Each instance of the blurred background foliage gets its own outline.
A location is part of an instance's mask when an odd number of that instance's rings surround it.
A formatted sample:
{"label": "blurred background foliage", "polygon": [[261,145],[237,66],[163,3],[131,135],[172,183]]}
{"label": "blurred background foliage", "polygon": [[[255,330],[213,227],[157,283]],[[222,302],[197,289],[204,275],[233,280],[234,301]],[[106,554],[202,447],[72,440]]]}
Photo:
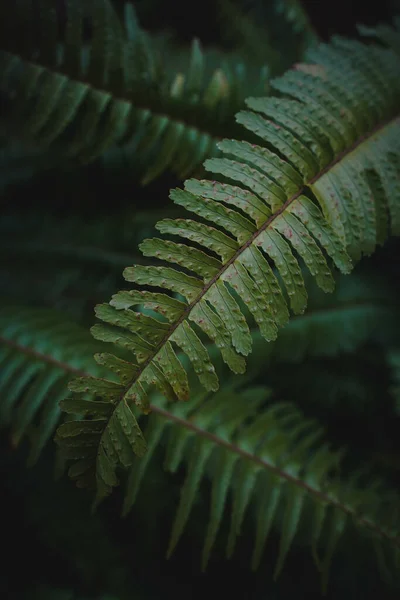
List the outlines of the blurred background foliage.
{"label": "blurred background foliage", "polygon": [[[137,600],[217,597],[280,600],[296,597],[321,598],[320,584],[308,547],[293,546],[282,575],[276,583],[272,577],[280,532],[273,531],[258,572],[251,572],[248,558],[252,551],[251,516],[246,517],[237,550],[229,562],[225,557],[225,543],[229,522],[227,515],[205,574],[201,572],[201,549],[209,512],[209,482],[203,481],[184,535],[171,559],[165,560],[172,520],[186,472],[182,466],[173,474],[163,471],[163,448],[156,449],[134,508],[125,519],[120,519],[123,491],[118,491],[92,515],[89,495],[75,488],[64,475],[54,480],[54,444],[50,440],[36,466],[26,467],[30,444],[25,440],[17,446],[8,426],[0,432],[1,490],[3,522],[3,557],[0,572],[0,593],[6,599],[49,600]],[[161,218],[178,214],[168,199],[168,190],[181,180],[168,169],[146,186],[141,185],[141,160],[129,165],[119,153],[110,163],[101,159],[80,167],[61,164],[54,157],[20,145],[6,136],[1,138],[0,181],[2,212],[0,223],[0,273],[2,306],[54,309],[67,319],[87,330],[94,320],[93,307],[123,287],[122,268],[139,260],[137,244],[152,233],[154,223]],[[263,345],[252,363],[251,384],[268,387],[274,401],[293,400],[306,416],[316,417],[323,425],[332,447],[348,447],[344,468],[350,472],[358,465],[368,464],[373,472],[384,476],[394,488],[400,486],[400,373],[399,302],[400,258],[398,241],[393,240],[372,257],[362,261],[349,279],[342,278],[332,298],[323,298],[313,289],[309,312],[281,336],[271,350]],[[169,64],[178,66],[187,60],[191,40],[197,37],[214,62],[228,53],[255,71],[265,65],[275,75],[302,58],[303,51],[318,38],[327,39],[333,33],[356,35],[356,23],[374,24],[388,19],[400,9],[396,0],[375,2],[367,6],[361,2],[298,2],[246,0],[190,3],[137,0],[135,6],[140,24],[159,48],[168,48]],[[327,598],[398,598],[398,591],[385,584],[357,536],[342,543],[333,562]],[[358,310],[364,304],[370,308],[356,317],[339,310],[343,303]],[[254,88],[242,90],[242,98],[254,94]],[[122,9],[122,0],[112,0],[117,10]],[[332,336],[336,341],[332,351],[327,350]]]}

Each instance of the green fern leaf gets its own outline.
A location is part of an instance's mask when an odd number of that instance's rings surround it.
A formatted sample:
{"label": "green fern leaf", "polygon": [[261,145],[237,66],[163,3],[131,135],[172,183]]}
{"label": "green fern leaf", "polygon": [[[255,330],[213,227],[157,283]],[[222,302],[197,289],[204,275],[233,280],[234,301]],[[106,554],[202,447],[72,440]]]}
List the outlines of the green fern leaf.
{"label": "green fern leaf", "polygon": [[[375,90],[373,115],[359,95],[342,95],[335,69],[323,53],[316,72],[302,68],[275,83],[279,90],[294,97],[300,128],[276,115],[277,100],[251,106],[271,119],[250,112],[239,114],[238,120],[265,140],[269,147],[252,149],[247,144],[226,144],[221,148],[244,162],[217,158],[207,162],[207,167],[249,188],[246,192],[238,189],[240,206],[231,200],[230,205],[242,207],[244,194],[255,199],[250,210],[256,218],[254,223],[240,213],[222,205],[225,184],[201,182],[201,194],[195,195],[187,184],[186,191],[172,192],[173,200],[227,232],[193,221],[164,222],[158,227],[164,232],[178,234],[219,255],[219,259],[195,248],[186,249],[172,242],[156,240],[144,242],[144,253],[182,266],[203,277],[205,281],[167,267],[134,267],[125,271],[127,281],[168,289],[183,296],[182,310],[169,327],[161,320],[149,320],[127,308],[99,307],[98,315],[114,327],[96,326],[93,334],[104,341],[111,341],[131,350],[136,356],[133,379],[118,389],[119,404],[110,403],[110,418],[103,421],[104,431],[96,430],[102,452],[96,457],[97,479],[100,497],[116,483],[115,470],[119,462],[125,465],[131,461],[131,451],[142,451],[143,445],[133,413],[126,406],[129,401],[147,411],[145,386],[157,385],[167,397],[187,398],[188,393],[180,393],[176,381],[184,382],[183,372],[171,342],[181,348],[192,362],[202,384],[211,391],[218,387],[215,372],[202,341],[188,321],[195,323],[219,348],[225,361],[233,372],[243,372],[247,346],[238,344],[243,332],[243,320],[229,319],[229,326],[221,319],[215,289],[223,289],[229,305],[240,311],[234,291],[247,306],[265,339],[273,340],[288,314],[280,283],[264,255],[274,264],[289,297],[292,310],[300,314],[305,308],[307,296],[299,265],[293,253],[297,251],[323,290],[331,290],[332,282],[323,249],[344,272],[348,271],[350,264],[343,245],[355,259],[372,251],[378,239],[378,220],[366,173],[374,172],[383,185],[393,232],[399,232],[398,205],[398,124],[392,95],[384,96],[373,79],[359,66],[366,83],[365,91]],[[387,82],[394,86],[391,52],[364,49],[364,54],[380,61]],[[290,544],[293,524],[288,520],[277,572]],[[350,78],[354,70],[346,57],[347,50],[335,49]],[[69,425],[57,436],[65,445],[76,433]],[[84,438],[81,454],[85,461],[93,457],[93,444],[86,455]],[[183,513],[174,536],[178,536],[185,518]],[[92,442],[93,423],[88,419],[87,428]],[[323,138],[329,142],[328,151],[320,150]],[[160,297],[147,292],[155,307]],[[358,121],[357,107],[365,117],[364,124]],[[379,127],[378,118],[393,119]],[[310,195],[320,203],[324,218]],[[326,162],[329,152],[334,158],[329,166]],[[306,126],[310,120],[318,125],[312,129]],[[313,131],[323,131],[325,137],[313,135]],[[79,421],[80,436],[86,425]],[[296,495],[292,501],[299,507],[300,500]],[[312,103],[308,109],[302,102],[306,99]],[[268,168],[262,169],[260,161],[268,162]],[[314,140],[313,144],[305,144],[304,138]],[[197,455],[206,458],[200,446]],[[263,202],[266,206],[264,213],[259,209]],[[187,508],[193,496],[188,495]],[[353,100],[347,106],[347,96]]]}
{"label": "green fern leaf", "polygon": [[[311,137],[310,118],[322,129],[327,122],[337,135],[327,134],[333,159],[327,166],[324,152],[315,151],[322,141],[314,136],[314,145],[307,146],[298,132],[282,121],[276,122],[274,116],[278,100],[248,101],[258,112],[240,112],[236,119],[265,141],[266,147],[249,146],[246,142],[223,142],[221,148],[238,159],[216,158],[205,161],[206,168],[238,183],[230,192],[233,198],[237,189],[241,203],[247,194],[266,205],[265,217],[257,210],[257,222],[245,217],[231,199],[230,208],[224,204],[225,184],[216,182],[187,183],[184,190],[173,190],[170,198],[203,220],[162,220],[156,227],[163,233],[184,238],[186,247],[166,240],[146,240],[142,247],[144,254],[160,258],[163,266],[134,266],[124,270],[125,279],[138,285],[165,289],[180,295],[180,315],[166,323],[162,311],[153,319],[131,309],[100,305],[96,313],[107,325],[94,325],[92,332],[97,339],[113,343],[134,353],[134,374],[131,381],[121,387],[119,401],[110,405],[110,418],[105,420],[100,442],[114,438],[114,413],[124,407],[124,415],[132,420],[132,427],[137,432],[137,424],[128,406],[136,405],[146,413],[149,409],[146,389],[155,386],[168,398],[187,399],[188,393],[178,395],[177,379],[183,382],[183,374],[174,346],[179,347],[192,363],[202,385],[211,392],[218,389],[218,378],[203,341],[204,335],[220,350],[223,360],[234,373],[244,373],[248,344],[237,344],[243,333],[243,319],[224,321],[220,315],[221,298],[216,301],[217,291],[224,287],[224,296],[235,311],[244,303],[266,341],[276,340],[278,330],[288,319],[286,296],[294,314],[303,314],[307,303],[307,292],[296,252],[323,291],[332,291],[332,277],[325,253],[344,274],[351,270],[351,260],[372,252],[378,240],[378,216],[369,175],[372,170],[383,184],[392,234],[400,233],[400,192],[398,188],[399,118],[392,94],[384,95],[374,78],[360,66],[370,88],[376,91],[374,99],[377,109],[372,117],[373,129],[359,129],[354,108],[364,109],[364,101],[349,91],[352,104],[340,93],[346,83],[337,84],[337,73],[322,51],[321,63],[301,66],[273,83],[276,88],[296,99],[298,120]],[[371,56],[382,65],[381,74],[400,98],[399,68],[392,51],[364,46],[365,62]],[[103,478],[104,462],[117,468],[117,450],[109,445],[109,454],[96,455],[95,468],[100,496],[109,492],[115,477]],[[348,44],[331,47],[346,67],[343,78],[350,79],[359,72],[353,65],[349,53],[354,45]],[[147,295],[155,308],[161,294],[148,291]],[[174,261],[192,274],[163,265]],[[132,306],[139,304],[139,297],[132,291]],[[188,247],[186,240],[193,241],[203,249]],[[68,444],[67,437],[59,436],[58,442]],[[119,445],[126,443],[116,436]],[[311,100],[307,108],[302,102]],[[190,189],[200,190],[196,196]],[[378,210],[384,209],[379,200]]]}

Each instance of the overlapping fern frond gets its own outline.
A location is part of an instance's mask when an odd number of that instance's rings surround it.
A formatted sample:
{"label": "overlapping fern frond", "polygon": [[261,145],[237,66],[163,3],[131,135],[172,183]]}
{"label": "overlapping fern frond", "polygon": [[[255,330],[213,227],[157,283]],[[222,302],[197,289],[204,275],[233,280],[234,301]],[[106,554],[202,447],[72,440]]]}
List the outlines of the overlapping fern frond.
{"label": "overlapping fern frond", "polygon": [[280,573],[294,538],[302,531],[301,542],[310,544],[325,587],[332,555],[341,537],[348,533],[353,534],[353,525],[367,533],[392,558],[388,562],[393,570],[396,553],[390,548],[399,532],[398,496],[370,477],[366,486],[359,472],[346,480],[338,476],[343,450],[334,450],[322,440],[323,430],[314,419],[306,419],[292,403],[264,404],[269,394],[266,389],[253,387],[241,390],[225,384],[216,394],[199,393],[188,403],[178,403],[171,406],[159,394],[155,399],[155,409],[146,426],[148,451],[144,458],[136,459],[130,472],[123,510],[125,515],[134,503],[154,451],[167,433],[165,468],[174,473],[182,463],[186,463],[187,471],[171,535],[168,555],[172,552],[182,534],[197,497],[201,481],[206,476],[212,479],[210,513],[202,555],[203,569],[207,563],[229,500],[230,512],[230,529],[227,541],[227,556],[232,554],[246,513],[252,512],[254,517],[255,539],[252,560],[253,569],[258,567],[269,533],[275,529],[280,531],[280,544],[274,576]]}
{"label": "overlapping fern frond", "polygon": [[216,152],[215,143],[243,102],[245,93],[252,88],[256,94],[266,92],[267,71],[258,69],[255,85],[248,82],[245,66],[235,62],[230,65],[228,59],[210,69],[198,41],[193,42],[185,74],[173,71],[139,26],[131,3],[126,1],[124,21],[120,20],[109,0],[66,2],[65,24],[56,0],[42,0],[39,4],[30,0],[21,0],[11,5],[2,5],[0,15],[1,50],[0,57],[0,92],[4,98],[6,119],[0,124],[8,134],[50,151],[53,157],[88,162],[102,156],[108,163],[114,159],[118,148],[123,148],[126,156],[135,157],[145,171],[143,182],[148,182],[169,167],[183,178],[203,161],[205,157]]}
{"label": "overlapping fern frond", "polygon": [[[203,566],[207,562],[222,518],[223,508],[231,493],[233,501],[227,552],[232,553],[245,513],[251,510],[255,515],[257,532],[252,562],[257,567],[270,529],[280,529],[282,538],[276,573],[282,568],[285,556],[298,531],[300,521],[315,522],[316,531],[309,526],[308,537],[325,581],[334,547],[351,526],[353,516],[357,522],[360,505],[363,510],[361,524],[376,533],[384,542],[388,532],[383,524],[389,521],[388,507],[392,506],[391,495],[370,484],[367,491],[362,489],[355,478],[348,481],[327,478],[337,466],[341,453],[331,451],[327,445],[317,445],[322,433],[313,421],[305,420],[293,405],[285,404],[263,407],[269,394],[264,388],[236,389],[233,381],[215,395],[198,392],[190,403],[168,404],[160,394],[152,396],[153,413],[146,428],[149,450],[144,458],[135,462],[130,472],[124,506],[125,515],[133,504],[153,453],[164,434],[169,432],[166,454],[166,468],[174,472],[183,461],[188,464],[188,472],[172,533],[169,552],[173,550],[189,517],[198,485],[206,475],[213,480],[211,514],[203,552]],[[82,370],[98,376],[103,369],[91,360],[96,344],[85,331],[65,322],[60,315],[45,310],[13,309],[1,310],[1,328],[2,364],[0,389],[2,422],[12,422],[14,444],[26,432],[32,443],[30,462],[34,461],[54,428],[59,416],[58,402],[67,396],[66,378]],[[289,519],[294,505],[296,509],[294,520]],[[295,335],[290,339],[295,349],[294,340],[303,336]]]}
{"label": "overlapping fern frond", "polygon": [[[206,160],[206,169],[222,175],[223,181],[187,180],[184,188],[171,191],[171,200],[201,218],[159,221],[157,228],[168,238],[145,240],[141,245],[142,254],[164,261],[160,266],[138,265],[125,269],[124,277],[138,287],[117,293],[108,304],[96,306],[96,314],[104,323],[91,328],[95,338],[132,351],[135,360],[125,361],[111,354],[100,354],[95,359],[118,376],[120,383],[97,378],[77,378],[69,384],[74,396],[62,403],[65,411],[85,418],[60,425],[56,438],[68,458],[76,460],[69,473],[81,486],[96,485],[98,502],[118,483],[117,468],[131,466],[135,454],[144,457],[147,447],[134,412],[151,412],[148,391],[157,388],[166,400],[188,400],[191,394],[187,369],[188,360],[206,392],[217,392],[219,385],[217,373],[203,340],[209,339],[220,352],[223,360],[233,373],[244,373],[252,342],[249,326],[255,323],[264,339],[272,342],[289,319],[289,306],[294,314],[304,313],[308,299],[300,264],[306,266],[323,292],[331,292],[334,282],[328,261],[345,273],[351,272],[352,262],[370,253],[391,234],[400,234],[400,117],[400,66],[396,55],[390,50],[339,39],[310,53],[311,63],[298,65],[273,83],[281,98],[249,98],[249,111],[239,113],[236,120],[259,137],[261,145],[225,140],[219,146],[228,157]],[[394,551],[394,564],[399,559],[399,526],[396,515],[388,510],[377,526],[375,508],[380,492],[367,491],[365,498],[351,486],[334,487],[332,499],[319,496],[316,525],[317,539],[324,522],[326,504],[335,506],[333,531],[326,553],[328,557],[344,522],[348,503],[353,507],[350,512],[377,539],[388,538]],[[303,492],[295,485],[289,494],[287,517],[277,571],[279,571],[301,515]],[[187,486],[175,536],[180,532],[189,500],[212,445],[197,444]],[[254,421],[254,445],[262,444],[263,436],[268,436],[268,423],[259,415]],[[312,480],[321,494],[327,484],[321,480],[327,463],[323,460]],[[238,408],[232,426],[242,425],[239,436],[246,433],[245,418]],[[217,498],[222,489],[217,486],[212,510],[221,510]],[[277,461],[285,461],[289,456],[277,446]],[[232,452],[222,469],[233,469]],[[218,401],[214,398],[209,410],[218,412]],[[172,242],[168,236],[180,236],[181,243]],[[176,347],[186,355],[183,361],[177,356]],[[219,517],[212,517],[213,529]],[[177,263],[174,269],[164,263]],[[140,306],[147,311],[131,310]],[[302,454],[297,445],[294,454]]]}
{"label": "overlapping fern frond", "polygon": [[[221,352],[222,358],[234,373],[245,373],[245,357],[251,350],[251,334],[240,303],[244,303],[265,340],[272,341],[289,318],[288,303],[295,314],[304,312],[308,297],[297,256],[303,261],[323,291],[332,291],[334,282],[326,255],[345,273],[351,271],[351,260],[373,252],[389,233],[400,234],[399,141],[400,65],[393,51],[339,39],[332,46],[324,45],[312,54],[312,63],[299,65],[274,82],[274,87],[285,97],[247,100],[251,110],[237,114],[237,121],[259,136],[264,146],[226,140],[220,143],[221,150],[234,158],[214,158],[205,162],[207,169],[239,184],[191,180],[185,182],[185,190],[177,189],[170,192],[173,201],[198,215],[200,219],[163,220],[156,225],[163,234],[180,237],[183,244],[164,239],[145,240],[140,246],[143,254],[183,268],[138,265],[124,270],[126,280],[143,287],[117,293],[109,304],[96,306],[96,314],[105,324],[94,325],[92,332],[97,339],[123,347],[135,355],[133,362],[124,362],[109,354],[97,358],[119,376],[120,384],[94,379],[76,379],[70,389],[78,393],[68,410],[84,413],[89,419],[61,426],[57,438],[78,461],[74,469],[82,480],[96,478],[98,498],[108,494],[117,481],[115,471],[119,464],[129,465],[135,453],[143,454],[147,447],[134,415],[135,407],[149,413],[148,388],[156,387],[170,400],[189,400],[190,392],[187,373],[175,350],[176,346],[188,357],[202,385],[210,392],[218,389],[218,377],[201,337],[209,338]],[[83,391],[102,398],[91,404],[79,399]],[[140,305],[152,309],[154,317],[130,309]],[[146,290],[144,286],[171,291],[174,295]]]}
{"label": "overlapping fern frond", "polygon": [[[45,444],[53,435],[61,416],[59,402],[68,397],[67,382],[79,373],[83,376],[107,376],[109,370],[93,361],[93,354],[97,351],[105,350],[100,342],[96,342],[84,328],[66,321],[66,314],[43,308],[33,308],[9,307],[0,309],[0,345],[2,358],[0,376],[0,425],[10,430],[13,445],[26,435],[31,442],[30,464],[35,462]],[[395,312],[393,304],[382,281],[374,287],[368,280],[357,278],[342,281],[332,296],[321,298],[314,290],[310,298],[311,311],[290,321],[276,341],[267,346],[256,328],[251,331],[254,352],[250,355],[248,365],[249,377],[257,377],[272,359],[276,363],[301,361],[310,356],[333,356],[345,351],[354,351],[369,340],[378,343],[392,341]],[[216,349],[209,345],[208,350],[215,365],[221,362]],[[151,396],[152,410],[157,409],[158,396]],[[37,386],[42,381],[41,393]],[[386,295],[386,304],[381,300]],[[30,392],[31,384],[35,389]]]}

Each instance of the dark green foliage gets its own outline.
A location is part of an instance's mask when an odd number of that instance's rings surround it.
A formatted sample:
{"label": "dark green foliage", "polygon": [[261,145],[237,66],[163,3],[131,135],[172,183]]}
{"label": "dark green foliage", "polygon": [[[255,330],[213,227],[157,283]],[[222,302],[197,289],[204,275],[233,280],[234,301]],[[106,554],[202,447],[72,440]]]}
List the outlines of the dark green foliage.
{"label": "dark green foliage", "polygon": [[[184,27],[163,16],[176,8],[151,0],[20,0],[0,6],[0,192],[4,209],[0,224],[0,424],[2,431],[3,494],[12,530],[27,529],[15,555],[27,578],[11,582],[14,533],[4,539],[9,551],[0,588],[5,597],[110,600],[203,597],[220,588],[226,596],[261,597],[284,599],[300,594],[308,598],[397,598],[400,587],[399,408],[400,404],[398,236],[400,232],[400,108],[399,24],[359,27],[360,41],[337,37],[318,45],[314,19],[299,1],[222,0],[209,6],[180,8],[182,15],[210,11],[210,35],[203,41],[200,22]],[[208,170],[216,180],[202,179]]]}
{"label": "dark green foliage", "polygon": [[264,2],[257,0],[217,0],[222,27],[222,35],[229,41],[238,43],[243,53],[254,61],[262,63],[266,61],[274,74],[290,67],[292,63],[303,57],[305,49],[317,42],[318,36],[314,30],[307,14],[299,0],[272,0],[268,2]]}
{"label": "dark green foliage", "polygon": [[73,323],[69,323],[63,315],[46,310],[37,310],[20,307],[0,308],[1,381],[0,390],[3,398],[0,408],[1,425],[11,426],[12,445],[17,446],[22,438],[27,434],[32,444],[28,463],[34,463],[48,440],[52,435],[60,417],[59,403],[68,394],[67,385],[71,373],[90,373],[99,376],[102,369],[93,361],[91,351],[99,350],[99,345],[83,330]]}
{"label": "dark green foliage", "polygon": [[[234,130],[233,117],[251,87],[256,94],[265,93],[268,68],[242,65],[239,60],[205,54],[196,39],[185,56],[184,64],[177,67],[173,52],[163,42],[160,47],[139,27],[132,2],[126,2],[122,19],[117,16],[110,0],[65,3],[66,12],[64,22],[53,0],[43,0],[37,7],[32,0],[23,0],[12,7],[3,4],[0,14],[1,51],[0,56],[0,91],[4,96],[5,109],[1,126],[7,134],[25,141],[32,147],[51,152],[51,161],[63,162],[65,166],[89,162],[101,156],[107,165],[125,161],[144,171],[142,183],[148,183],[169,167],[181,177],[192,172],[206,157],[216,152],[215,141],[227,128]],[[90,35],[85,32],[85,27],[89,27]],[[170,64],[164,59],[170,55]]]}
{"label": "dark green foliage", "polygon": [[[89,599],[77,594],[73,590],[55,589],[41,588],[33,595],[31,597],[32,600],[89,600]],[[119,600],[115,597],[107,594],[97,598],[97,600]]]}
{"label": "dark green foliage", "polygon": [[[125,264],[140,260],[137,245],[151,232],[156,219],[151,212],[128,207],[112,220],[108,221],[101,216],[86,217],[76,214],[61,218],[47,210],[44,214],[38,209],[26,209],[24,221],[18,220],[18,214],[12,210],[4,216],[0,225],[0,273],[3,280],[7,282],[3,294],[3,303],[19,302],[24,289],[29,285],[30,301],[33,305],[54,308],[69,314],[71,318],[91,324],[94,304],[107,298],[122,282],[121,271]],[[67,199],[79,183],[79,177],[59,177],[55,188]],[[95,204],[97,190],[81,185],[81,193],[85,193],[88,201],[90,193]],[[165,211],[166,215],[174,215],[169,211]],[[39,181],[36,189],[41,189]]]}
{"label": "dark green foliage", "polygon": [[[356,524],[368,529],[386,545],[392,555],[391,545],[395,544],[399,525],[397,519],[398,495],[386,492],[378,481],[369,480],[367,488],[361,489],[357,474],[347,482],[338,478],[341,454],[332,450],[320,440],[322,432],[315,421],[307,420],[289,403],[281,403],[262,408],[267,392],[261,388],[248,388],[244,393],[227,387],[212,397],[205,399],[203,394],[193,398],[191,404],[179,404],[176,409],[160,410],[160,401],[156,402],[147,428],[149,449],[146,460],[137,460],[131,471],[124,508],[125,513],[132,506],[146,469],[148,457],[158,444],[169,420],[171,430],[167,447],[165,468],[175,472],[184,459],[188,464],[188,474],[184,484],[173,528],[168,552],[171,553],[180,537],[192,508],[203,473],[208,469],[212,482],[210,518],[203,549],[203,568],[205,568],[219,528],[229,491],[232,495],[231,523],[226,552],[231,556],[248,504],[253,505],[255,516],[255,540],[252,561],[253,568],[258,568],[263,548],[271,528],[278,525],[281,530],[280,549],[275,570],[275,578],[281,572],[289,548],[301,524],[308,521],[309,542],[323,577],[325,588],[332,554],[339,539],[349,528],[353,517]],[[317,549],[321,544],[327,549],[320,555]]]}

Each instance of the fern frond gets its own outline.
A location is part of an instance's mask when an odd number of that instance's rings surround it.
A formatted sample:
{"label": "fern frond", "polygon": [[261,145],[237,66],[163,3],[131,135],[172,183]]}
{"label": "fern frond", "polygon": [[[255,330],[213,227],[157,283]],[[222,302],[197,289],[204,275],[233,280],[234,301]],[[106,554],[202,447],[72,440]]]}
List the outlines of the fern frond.
{"label": "fern frond", "polygon": [[[358,516],[351,503],[356,491],[350,486],[344,495],[344,482],[331,484],[331,490],[343,490],[330,498],[327,485],[322,486],[322,478],[340,456],[322,447],[315,458],[303,456],[311,442],[315,441],[320,433],[313,430],[312,423],[303,421],[299,412],[288,404],[269,408],[264,415],[258,417],[260,405],[269,394],[262,388],[247,390],[245,403],[241,393],[225,385],[222,391],[204,401],[204,393],[197,394],[191,403],[180,403],[169,407],[160,395],[152,397],[153,413],[146,428],[149,450],[144,459],[135,463],[130,473],[124,508],[125,514],[132,505],[154,450],[164,430],[171,430],[167,451],[167,468],[174,472],[190,455],[191,440],[196,440],[189,463],[190,470],[203,464],[203,470],[195,474],[189,471],[172,535],[170,551],[178,540],[190,511],[188,496],[193,500],[192,485],[210,471],[213,482],[211,517],[203,553],[204,566],[208,558],[222,517],[222,510],[229,491],[233,494],[233,508],[228,546],[231,554],[246,509],[254,504],[256,521],[259,525],[266,524],[263,512],[266,506],[262,492],[268,493],[269,486],[279,483],[272,495],[268,513],[270,527],[279,522],[278,500],[285,502],[287,515],[290,509],[291,486],[299,486],[299,498],[304,492],[310,495],[310,500],[302,499],[301,507],[306,515],[309,502],[319,519],[324,517],[327,524],[334,516],[336,503],[344,503],[349,516]],[[67,396],[66,377],[83,370],[98,376],[102,369],[90,360],[95,344],[84,330],[72,326],[50,311],[3,309],[0,314],[2,353],[1,390],[2,395],[1,416],[3,424],[13,420],[14,444],[24,432],[28,432],[32,445],[30,461],[34,461],[54,428],[59,416],[58,401]],[[268,527],[258,529],[252,565],[257,566],[268,534]],[[380,495],[362,492],[363,503],[372,507]],[[282,531],[281,560],[290,539],[288,529]],[[319,487],[315,486],[314,472],[303,471],[305,463],[312,469],[318,467]],[[307,428],[309,434],[303,442],[298,437]],[[38,413],[42,413],[37,428],[32,424]],[[248,495],[243,497],[241,484],[245,481]],[[199,453],[205,453],[204,462],[197,461]],[[327,506],[317,504],[327,497],[329,501]],[[322,542],[316,537],[313,542],[317,548]],[[86,407],[93,410],[92,402],[86,401]],[[368,520],[367,527],[374,527],[374,522]],[[379,536],[386,533],[377,526]],[[324,462],[318,466],[317,455]],[[357,508],[361,501],[357,491]],[[324,568],[328,569],[328,554]],[[366,518],[363,512],[362,525]]]}
{"label": "fern frond", "polygon": [[[286,523],[294,500],[298,497],[300,510],[294,531],[283,525],[280,556],[276,570],[278,574],[300,523],[310,510],[318,524],[317,535],[311,531],[314,553],[329,535],[330,524],[340,522],[344,533],[349,524],[345,517],[335,515],[340,510],[381,538],[390,537],[387,510],[382,490],[363,491],[353,482],[347,483],[334,479],[328,484],[326,478],[339,456],[324,446],[314,452],[315,444],[321,433],[291,405],[278,405],[263,412],[259,410],[268,394],[262,387],[244,392],[247,397],[243,403],[243,393],[227,385],[214,396],[198,393],[190,403],[167,404],[161,395],[151,397],[153,412],[146,429],[149,450],[143,459],[135,462],[130,475],[124,510],[128,511],[133,503],[153,451],[165,430],[171,430],[167,451],[167,468],[172,471],[189,458],[189,470],[171,540],[171,552],[182,531],[189,515],[195,489],[208,471],[213,481],[211,516],[203,554],[204,566],[211,551],[222,517],[222,510],[230,490],[233,500],[233,512],[228,546],[231,553],[246,509],[254,505],[258,532],[253,557],[253,567],[259,562],[269,529],[265,525],[265,492],[274,505],[267,504],[268,526],[281,528],[281,520]],[[84,370],[98,376],[102,369],[90,361],[94,343],[82,330],[72,328],[56,315],[46,311],[3,309],[1,314],[2,346],[2,372],[1,391],[3,396],[2,413],[15,411],[17,417],[14,431],[18,431],[18,421],[24,418],[33,444],[31,460],[35,458],[53,429],[59,413],[57,401],[66,396],[65,376]],[[108,409],[107,403],[87,400],[66,401],[69,411],[80,413],[86,409],[99,420]],[[82,440],[75,425],[67,423],[63,427],[73,427],[76,436],[70,450],[77,453]],[[326,577],[333,546],[318,563]],[[39,426],[34,429],[32,409],[42,413]],[[128,366],[120,359],[112,359],[117,370]],[[47,396],[36,392],[50,386]],[[113,382],[102,382],[113,393]],[[12,402],[17,398],[20,405],[9,407],[10,397]],[[79,478],[80,474],[73,466],[71,473]],[[284,513],[277,506],[278,502],[286,507]],[[386,517],[382,519],[381,512],[383,504]],[[243,488],[249,493],[243,498]]]}
{"label": "fern frond", "polygon": [[[314,64],[301,65],[273,83],[277,90],[296,99],[248,99],[250,111],[238,113],[237,120],[267,143],[263,146],[227,140],[220,143],[221,150],[234,158],[208,159],[205,166],[240,185],[192,180],[185,182],[185,190],[172,190],[171,200],[200,216],[200,220],[163,220],[156,226],[163,234],[179,236],[184,244],[162,239],[145,240],[141,245],[143,254],[183,267],[182,271],[168,266],[134,266],[124,270],[126,281],[170,291],[179,297],[141,289],[119,292],[110,303],[96,306],[97,317],[104,322],[91,328],[95,339],[113,343],[133,353],[136,360],[124,364],[114,357],[102,356],[97,359],[119,375],[120,382],[111,389],[105,381],[78,379],[72,382],[72,392],[89,392],[106,399],[102,416],[59,427],[58,442],[67,447],[73,442],[76,456],[81,459],[74,470],[84,482],[88,473],[97,480],[98,499],[108,494],[117,483],[116,470],[119,464],[128,465],[136,451],[145,452],[133,407],[149,413],[147,389],[156,387],[168,399],[188,400],[190,393],[186,369],[175,353],[176,346],[188,357],[202,385],[210,392],[218,389],[218,377],[201,337],[209,338],[221,352],[223,360],[234,373],[245,372],[245,357],[251,351],[251,334],[239,302],[246,306],[267,342],[276,339],[278,328],[288,323],[288,302],[295,315],[304,312],[308,298],[296,252],[323,291],[333,290],[333,280],[324,251],[345,274],[351,270],[351,260],[370,253],[385,240],[389,227],[393,234],[400,234],[399,141],[400,64],[392,51],[341,40],[314,53]],[[140,305],[152,310],[153,317],[130,309]],[[90,408],[81,402],[84,414],[90,417]]]}
{"label": "fern frond", "polygon": [[[109,0],[96,0],[92,2],[66,2],[66,22],[63,40],[59,34],[60,20],[54,0],[44,0],[36,12],[36,4],[30,0],[21,0],[12,11],[10,6],[4,7],[4,14],[0,16],[2,47],[0,55],[0,90],[8,101],[6,131],[72,161],[89,162],[110,151],[107,161],[113,160],[113,149],[120,147],[145,164],[144,184],[156,177],[167,168],[171,168],[182,177],[188,174],[210,154],[215,154],[215,142],[244,100],[243,76],[219,64],[206,79],[205,56],[198,42],[193,41],[187,73],[171,73],[166,61],[159,56],[147,35],[140,29],[131,2],[125,2],[125,20],[120,21]],[[258,69],[258,84],[252,89],[265,92],[265,70]],[[83,32],[86,22],[92,28],[90,39],[84,44]]]}
{"label": "fern frond", "polygon": [[253,569],[258,566],[269,534],[274,528],[280,530],[280,545],[275,572],[276,577],[283,567],[287,553],[300,530],[305,530],[318,567],[322,572],[325,588],[331,557],[340,538],[348,533],[353,534],[352,523],[378,543],[399,543],[398,499],[396,494],[384,491],[379,483],[371,479],[363,490],[356,475],[345,480],[339,477],[340,460],[343,452],[333,450],[321,440],[323,431],[314,420],[305,419],[297,408],[288,402],[263,406],[269,392],[263,388],[250,388],[243,391],[227,385],[213,395],[197,394],[190,403],[181,403],[168,406],[167,401],[158,395],[154,400],[156,410],[149,418],[146,429],[148,452],[144,458],[136,459],[130,472],[123,510],[125,516],[133,506],[153,453],[167,433],[165,468],[172,472],[176,472],[182,463],[186,463],[187,472],[172,530],[168,554],[172,552],[183,532],[197,496],[200,483],[207,475],[212,481],[209,524],[205,536],[203,551],[203,569],[207,563],[219,529],[228,500],[231,507],[230,528],[227,543],[227,555],[232,555],[246,512],[252,511],[254,516],[255,538],[252,560]]}
{"label": "fern frond", "polygon": [[93,359],[93,353],[102,348],[84,329],[65,320],[65,316],[54,311],[43,309],[33,309],[21,307],[1,307],[0,312],[0,350],[1,360],[0,383],[0,424],[11,428],[11,438],[14,446],[18,445],[22,438],[29,437],[31,446],[28,463],[33,464],[38,458],[44,446],[52,436],[60,418],[59,402],[68,395],[67,384],[73,374],[100,376],[105,373]]}

